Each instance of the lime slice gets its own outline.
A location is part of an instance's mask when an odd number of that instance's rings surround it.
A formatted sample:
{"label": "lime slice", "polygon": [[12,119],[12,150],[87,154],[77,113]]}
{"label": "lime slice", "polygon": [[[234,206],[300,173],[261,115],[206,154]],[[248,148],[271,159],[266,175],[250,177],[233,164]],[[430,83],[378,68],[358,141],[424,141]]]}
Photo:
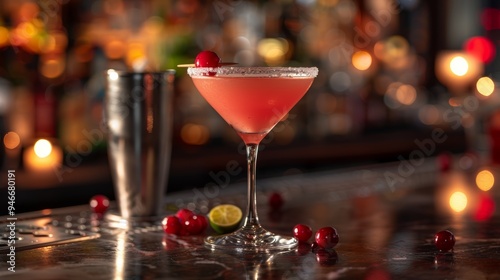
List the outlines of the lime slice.
{"label": "lime slice", "polygon": [[208,215],[211,227],[218,233],[222,234],[231,232],[237,229],[240,222],[242,218],[242,212],[240,208],[234,205],[230,204],[223,204],[213,207]]}

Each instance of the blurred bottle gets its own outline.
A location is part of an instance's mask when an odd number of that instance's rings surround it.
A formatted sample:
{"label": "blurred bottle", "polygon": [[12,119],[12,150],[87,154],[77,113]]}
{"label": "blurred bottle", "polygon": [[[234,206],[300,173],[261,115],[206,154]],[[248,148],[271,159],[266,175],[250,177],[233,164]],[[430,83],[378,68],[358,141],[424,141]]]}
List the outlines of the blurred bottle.
{"label": "blurred bottle", "polygon": [[53,86],[42,80],[38,74],[36,74],[32,84],[32,90],[34,98],[34,127],[35,137],[40,138],[54,138],[57,134],[57,120],[56,116],[57,100],[53,91]]}

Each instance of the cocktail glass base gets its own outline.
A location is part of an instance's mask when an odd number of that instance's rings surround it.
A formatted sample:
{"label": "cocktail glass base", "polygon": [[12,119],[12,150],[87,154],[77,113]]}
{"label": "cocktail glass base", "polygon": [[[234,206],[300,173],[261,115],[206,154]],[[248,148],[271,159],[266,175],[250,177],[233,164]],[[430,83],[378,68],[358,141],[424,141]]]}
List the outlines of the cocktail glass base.
{"label": "cocktail glass base", "polygon": [[227,250],[245,252],[270,252],[290,250],[295,248],[298,244],[298,242],[295,238],[281,235],[270,232],[259,226],[260,227],[243,227],[233,233],[216,236],[210,236],[205,239],[205,245],[212,249]]}

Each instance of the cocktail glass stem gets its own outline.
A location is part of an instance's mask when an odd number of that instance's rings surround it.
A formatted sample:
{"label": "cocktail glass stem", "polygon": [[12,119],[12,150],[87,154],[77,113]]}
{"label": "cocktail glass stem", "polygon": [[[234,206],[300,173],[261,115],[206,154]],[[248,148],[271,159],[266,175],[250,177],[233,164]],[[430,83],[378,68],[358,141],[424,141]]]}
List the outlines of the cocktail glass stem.
{"label": "cocktail glass stem", "polygon": [[246,147],[247,156],[248,190],[247,188],[248,195],[247,210],[243,226],[243,228],[256,228],[261,227],[258,218],[257,209],[256,186],[256,166],[258,151],[258,144],[247,144]]}
{"label": "cocktail glass stem", "polygon": [[268,231],[260,225],[257,212],[256,181],[256,165],[258,150],[258,144],[246,144],[247,156],[248,186],[247,208],[245,218],[241,227],[236,231],[229,234],[217,236],[210,236],[205,239],[205,243],[213,249],[224,249],[240,251],[263,251],[267,252],[279,250],[286,250],[294,248],[299,243],[292,237],[284,236]]}

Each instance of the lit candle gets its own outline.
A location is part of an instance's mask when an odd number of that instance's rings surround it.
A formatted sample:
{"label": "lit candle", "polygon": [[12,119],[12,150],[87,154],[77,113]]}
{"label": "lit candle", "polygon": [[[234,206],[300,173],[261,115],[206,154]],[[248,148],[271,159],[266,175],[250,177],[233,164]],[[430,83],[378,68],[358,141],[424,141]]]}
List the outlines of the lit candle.
{"label": "lit candle", "polygon": [[25,151],[23,155],[24,165],[26,169],[33,172],[45,172],[53,170],[62,163],[62,150],[57,146],[52,145],[48,140],[44,139],[40,139],[32,146],[28,147]]}

